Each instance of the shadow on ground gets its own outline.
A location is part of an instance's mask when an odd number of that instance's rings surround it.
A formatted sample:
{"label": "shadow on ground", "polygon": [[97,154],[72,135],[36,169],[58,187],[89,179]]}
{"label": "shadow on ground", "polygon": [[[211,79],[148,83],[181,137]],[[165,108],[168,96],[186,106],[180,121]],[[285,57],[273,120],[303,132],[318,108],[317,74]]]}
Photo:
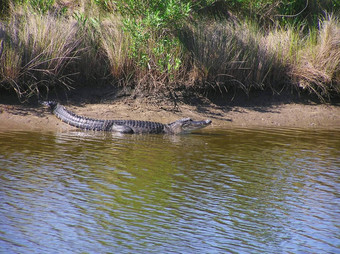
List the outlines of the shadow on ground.
{"label": "shadow on ground", "polygon": [[[231,93],[222,95],[218,92],[214,93],[205,93],[204,97],[202,92],[194,92],[190,91],[186,94],[177,95],[174,91],[170,96],[167,94],[153,94],[145,96],[128,88],[118,88],[108,85],[97,88],[82,86],[73,90],[68,90],[62,89],[51,92],[49,96],[42,96],[41,100],[55,100],[64,105],[82,107],[86,104],[111,104],[118,101],[123,101],[129,104],[137,104],[142,101],[141,105],[150,105],[161,110],[175,112],[181,112],[181,108],[185,105],[193,106],[197,112],[209,115],[213,118],[223,120],[230,121],[230,119],[222,119],[222,115],[231,111],[241,113],[245,112],[243,109],[265,113],[279,113],[277,106],[290,103],[310,105],[324,104],[324,103],[336,106],[340,106],[340,94],[338,97],[326,102],[321,102],[318,98],[306,93],[299,93],[295,90],[283,90],[278,93],[271,90],[252,91],[248,94],[241,90],[235,91]],[[0,92],[0,103],[5,105],[2,110],[7,110],[13,114],[26,115],[29,113],[39,116],[43,116],[47,111],[38,103],[38,98],[31,98],[22,104],[16,95],[5,90]]]}

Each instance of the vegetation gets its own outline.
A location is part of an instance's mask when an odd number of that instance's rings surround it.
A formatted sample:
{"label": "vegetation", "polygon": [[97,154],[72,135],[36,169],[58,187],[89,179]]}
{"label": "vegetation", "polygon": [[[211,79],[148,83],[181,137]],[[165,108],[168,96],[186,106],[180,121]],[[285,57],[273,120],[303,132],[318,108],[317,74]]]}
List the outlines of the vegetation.
{"label": "vegetation", "polygon": [[271,89],[278,92],[285,87],[292,87],[298,91],[306,90],[323,100],[340,94],[340,22],[338,17],[340,6],[337,1],[325,0],[321,1],[311,0],[267,0],[263,1],[237,0],[222,1],[204,0],[191,1],[187,0],[126,0],[122,1],[106,0],[79,0],[75,1],[49,0],[23,0],[3,1],[0,28],[0,87],[16,91],[19,98],[24,100],[34,95],[46,94],[57,86],[69,88],[81,84],[98,84],[103,82],[123,86],[130,86],[145,93],[153,92],[176,93],[195,90],[201,92],[217,91],[221,93],[240,88],[248,93],[252,89]]}

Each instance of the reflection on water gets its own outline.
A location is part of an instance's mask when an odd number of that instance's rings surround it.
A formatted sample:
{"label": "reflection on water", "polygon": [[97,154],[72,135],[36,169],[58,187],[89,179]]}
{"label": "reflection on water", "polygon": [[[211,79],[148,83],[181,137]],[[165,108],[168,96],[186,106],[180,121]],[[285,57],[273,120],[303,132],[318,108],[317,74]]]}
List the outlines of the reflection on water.
{"label": "reflection on water", "polygon": [[276,130],[238,130],[213,131],[183,136],[143,135],[115,135],[107,133],[81,132],[55,133],[21,132],[1,132],[0,138],[0,253],[223,253],[227,252],[260,253],[334,253],[339,252],[340,242],[339,168],[340,162],[340,131]]}

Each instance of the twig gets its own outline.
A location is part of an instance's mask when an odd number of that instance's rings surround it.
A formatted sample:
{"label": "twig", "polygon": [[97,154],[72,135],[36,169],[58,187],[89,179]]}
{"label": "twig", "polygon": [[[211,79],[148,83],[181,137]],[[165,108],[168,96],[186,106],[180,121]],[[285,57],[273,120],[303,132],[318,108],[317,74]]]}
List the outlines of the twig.
{"label": "twig", "polygon": [[299,13],[292,15],[275,15],[275,17],[282,17],[293,18],[298,16],[307,9],[309,2],[310,1],[306,0],[306,4],[304,8]]}

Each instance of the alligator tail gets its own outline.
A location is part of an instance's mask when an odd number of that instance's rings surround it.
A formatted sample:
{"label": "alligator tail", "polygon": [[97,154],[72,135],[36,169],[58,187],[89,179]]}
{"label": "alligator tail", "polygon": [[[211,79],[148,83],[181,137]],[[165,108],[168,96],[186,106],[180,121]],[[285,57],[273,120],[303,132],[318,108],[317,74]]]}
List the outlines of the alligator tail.
{"label": "alligator tail", "polygon": [[50,108],[52,111],[57,107],[58,103],[55,101],[43,101],[39,100],[38,103],[42,105],[50,107]]}
{"label": "alligator tail", "polygon": [[48,106],[53,114],[58,118],[64,122],[72,126],[74,126],[81,129],[90,130],[99,130],[101,131],[110,130],[111,127],[113,123],[109,120],[99,120],[80,116],[68,110],[57,102],[55,101],[39,101],[40,105]]}

